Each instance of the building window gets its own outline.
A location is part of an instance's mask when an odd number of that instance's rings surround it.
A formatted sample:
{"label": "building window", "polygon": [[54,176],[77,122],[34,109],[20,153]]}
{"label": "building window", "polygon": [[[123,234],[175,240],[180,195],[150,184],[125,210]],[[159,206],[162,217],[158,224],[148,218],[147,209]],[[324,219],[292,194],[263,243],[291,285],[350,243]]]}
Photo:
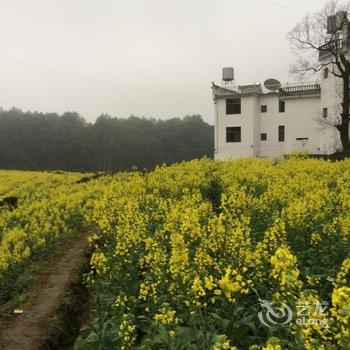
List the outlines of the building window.
{"label": "building window", "polygon": [[261,113],[266,113],[267,111],[267,105],[261,105]]}
{"label": "building window", "polygon": [[278,126],[278,141],[280,142],[284,142],[285,140],[285,126]]}
{"label": "building window", "polygon": [[241,142],[241,127],[227,127],[226,130],[226,142]]}
{"label": "building window", "polygon": [[323,72],[324,74],[324,79],[327,79],[329,74],[329,69],[326,67]]}
{"label": "building window", "polygon": [[226,114],[240,114],[241,112],[241,100],[240,98],[236,98],[234,99],[226,99]]}
{"label": "building window", "polygon": [[261,141],[266,141],[267,139],[267,133],[261,133]]}
{"label": "building window", "polygon": [[328,108],[323,108],[323,118],[327,118],[328,116]]}
{"label": "building window", "polygon": [[284,113],[285,111],[285,101],[281,100],[279,100],[279,111],[280,113]]}

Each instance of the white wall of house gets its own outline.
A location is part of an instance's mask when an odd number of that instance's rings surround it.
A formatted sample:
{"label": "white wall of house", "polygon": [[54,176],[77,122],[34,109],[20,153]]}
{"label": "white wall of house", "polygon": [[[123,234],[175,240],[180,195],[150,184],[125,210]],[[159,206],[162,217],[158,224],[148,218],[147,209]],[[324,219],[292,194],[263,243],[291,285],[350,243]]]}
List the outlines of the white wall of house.
{"label": "white wall of house", "polygon": [[[304,151],[315,154],[322,153],[329,153],[323,144],[327,143],[321,127],[318,120],[322,112],[319,95],[313,95],[286,97],[280,97],[278,93],[270,93],[266,94],[259,94],[241,95],[241,114],[226,114],[226,99],[233,96],[223,96],[216,99],[216,113],[215,134],[216,146],[215,159],[223,159],[258,156],[263,157],[279,157],[286,153],[297,151]],[[226,137],[226,127],[241,127],[241,142],[227,142]],[[285,126],[285,140],[280,142],[279,138],[279,126]],[[285,100],[285,112],[279,112],[279,99]],[[267,111],[262,113],[261,109],[262,104],[267,106]],[[266,140],[261,140],[261,134],[266,134]],[[331,137],[327,135],[328,139]]]}
{"label": "white wall of house", "polygon": [[[274,93],[239,93],[234,91],[220,90],[214,94],[215,110],[215,159],[225,159],[256,156],[265,157],[280,157],[284,154],[299,151],[303,151],[313,154],[331,154],[341,147],[339,133],[334,127],[328,127],[322,124],[324,108],[327,108],[327,121],[340,117],[342,81],[329,72],[328,78],[323,77],[325,72],[321,71],[321,90],[312,94],[308,91],[289,95]],[[226,99],[241,98],[241,114],[226,114]],[[226,131],[227,127],[241,127],[241,142],[226,142]],[[278,137],[278,126],[285,126],[285,140],[281,142]],[[279,99],[285,101],[285,112],[279,112]],[[266,112],[261,111],[262,104],[268,107]],[[266,140],[261,140],[261,134],[266,134]]]}
{"label": "white wall of house", "polygon": [[262,141],[259,134],[259,155],[262,157],[277,157],[281,156],[284,152],[284,142],[278,142],[278,125],[285,125],[286,115],[285,113],[279,113],[279,98],[278,94],[267,94],[260,97],[260,105],[267,105],[267,113],[261,113],[261,109],[259,110],[260,128],[260,134],[265,133],[267,137],[266,141]]}
{"label": "white wall of house", "polygon": [[[327,119],[330,121],[334,121],[338,118],[339,119],[341,111],[342,80],[332,74],[331,71],[333,70],[337,73],[337,69],[333,66],[328,67],[329,72],[327,78],[325,78],[324,73],[324,68],[321,72],[321,86],[320,113],[320,118],[322,118],[322,113],[324,108],[327,108]],[[320,147],[322,153],[332,153],[341,147],[340,137],[338,132],[332,127],[327,127],[323,126],[321,133],[321,143]]]}
{"label": "white wall of house", "polygon": [[[216,103],[217,113],[217,118],[218,122],[215,126],[215,130],[217,142],[217,146],[215,156],[216,159],[228,159],[234,157],[249,157],[254,156],[253,143],[253,130],[254,128],[253,123],[257,112],[256,109],[256,104],[253,96],[249,96],[249,97],[241,99],[241,114],[226,114],[226,99],[224,98],[217,99]],[[226,127],[241,127],[241,142],[226,142]]]}
{"label": "white wall of house", "polygon": [[285,140],[285,153],[290,153],[296,151],[305,151],[312,154],[317,154],[321,153],[321,127],[318,121],[321,113],[320,104],[320,96],[304,96],[306,97],[285,98],[286,105],[285,120],[286,137]]}

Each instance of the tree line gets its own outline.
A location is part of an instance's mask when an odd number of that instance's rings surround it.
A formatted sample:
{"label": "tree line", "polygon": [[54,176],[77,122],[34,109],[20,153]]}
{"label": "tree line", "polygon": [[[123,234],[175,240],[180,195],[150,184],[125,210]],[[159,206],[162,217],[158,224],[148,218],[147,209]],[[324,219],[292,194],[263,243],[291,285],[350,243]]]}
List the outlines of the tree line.
{"label": "tree line", "polygon": [[114,171],[129,170],[135,167],[139,169],[151,169],[157,165],[164,163],[169,164],[205,156],[212,157],[214,148],[213,126],[205,123],[199,115],[194,115],[166,120],[149,119],[132,116],[126,119],[113,117],[105,114],[98,117],[94,123],[89,123],[76,112],[67,112],[60,115],[53,113],[25,112],[14,108],[7,111],[0,108],[0,168],[5,169],[40,170],[93,171]]}

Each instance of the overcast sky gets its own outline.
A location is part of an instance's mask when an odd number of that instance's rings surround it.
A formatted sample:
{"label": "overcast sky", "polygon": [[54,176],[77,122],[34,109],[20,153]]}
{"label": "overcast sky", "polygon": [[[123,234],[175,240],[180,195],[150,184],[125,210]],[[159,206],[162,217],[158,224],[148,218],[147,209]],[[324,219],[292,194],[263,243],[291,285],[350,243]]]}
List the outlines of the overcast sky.
{"label": "overcast sky", "polygon": [[[287,32],[304,16],[303,11],[318,11],[326,1],[319,0],[193,0],[0,0],[0,106],[7,109],[14,106],[26,110],[48,112],[76,111],[91,122],[103,113],[125,118],[131,115],[159,118],[181,117],[187,114],[201,114],[207,122],[213,123],[213,105],[210,88],[211,82],[221,83],[221,67],[234,66],[237,84],[262,82],[267,78],[273,77],[285,82],[291,79],[288,72],[292,57],[286,38]],[[11,59],[101,81],[115,83],[110,85],[71,77],[4,60],[5,57]],[[275,6],[269,2],[295,8],[296,10]],[[123,88],[116,85],[124,85],[132,88]]]}

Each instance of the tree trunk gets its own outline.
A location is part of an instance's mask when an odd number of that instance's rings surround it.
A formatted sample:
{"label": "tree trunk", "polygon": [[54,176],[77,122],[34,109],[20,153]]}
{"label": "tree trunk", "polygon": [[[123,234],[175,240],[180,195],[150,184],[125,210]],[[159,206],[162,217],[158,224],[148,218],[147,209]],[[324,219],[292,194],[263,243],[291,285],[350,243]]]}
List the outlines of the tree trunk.
{"label": "tree trunk", "polygon": [[341,118],[341,124],[339,128],[341,142],[342,144],[343,151],[347,153],[350,153],[350,148],[349,129],[350,113],[349,115],[350,103],[350,88],[349,84],[350,82],[350,72],[349,68],[347,68],[343,77],[343,98]]}

